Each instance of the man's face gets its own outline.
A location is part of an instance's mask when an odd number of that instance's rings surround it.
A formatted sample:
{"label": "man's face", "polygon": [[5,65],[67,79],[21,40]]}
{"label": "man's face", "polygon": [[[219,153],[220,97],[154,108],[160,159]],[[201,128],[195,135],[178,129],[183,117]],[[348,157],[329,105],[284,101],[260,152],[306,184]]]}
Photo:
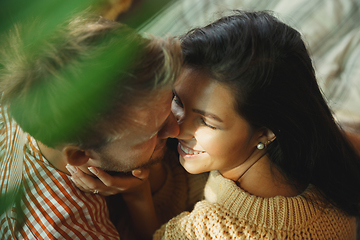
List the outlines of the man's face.
{"label": "man's face", "polygon": [[127,172],[140,167],[145,167],[162,160],[166,147],[166,139],[170,137],[176,137],[180,131],[176,120],[171,112],[172,90],[160,90],[151,98],[139,101],[136,105],[130,108],[126,114],[128,119],[115,140],[105,146],[98,152],[92,151],[91,158],[86,165],[95,166],[107,171]]}

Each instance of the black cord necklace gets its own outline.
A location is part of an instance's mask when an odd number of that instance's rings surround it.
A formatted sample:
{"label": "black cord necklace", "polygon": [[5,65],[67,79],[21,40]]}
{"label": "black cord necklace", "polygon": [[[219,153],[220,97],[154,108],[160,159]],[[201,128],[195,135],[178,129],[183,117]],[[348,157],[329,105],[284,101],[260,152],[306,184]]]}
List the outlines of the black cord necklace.
{"label": "black cord necklace", "polygon": [[238,182],[239,181],[241,177],[243,177],[250,168],[254,165],[256,164],[254,163],[256,163],[267,153],[265,153],[262,155],[253,163],[245,170],[235,182]]}

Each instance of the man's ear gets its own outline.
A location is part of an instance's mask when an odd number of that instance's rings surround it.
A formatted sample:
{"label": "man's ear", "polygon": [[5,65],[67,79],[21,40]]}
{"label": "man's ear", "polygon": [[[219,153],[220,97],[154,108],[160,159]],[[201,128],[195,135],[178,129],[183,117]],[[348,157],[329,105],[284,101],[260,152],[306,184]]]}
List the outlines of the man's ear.
{"label": "man's ear", "polygon": [[68,164],[75,166],[79,166],[85,164],[90,158],[84,149],[82,149],[78,146],[74,145],[68,145],[64,147],[62,151],[63,153],[66,157]]}

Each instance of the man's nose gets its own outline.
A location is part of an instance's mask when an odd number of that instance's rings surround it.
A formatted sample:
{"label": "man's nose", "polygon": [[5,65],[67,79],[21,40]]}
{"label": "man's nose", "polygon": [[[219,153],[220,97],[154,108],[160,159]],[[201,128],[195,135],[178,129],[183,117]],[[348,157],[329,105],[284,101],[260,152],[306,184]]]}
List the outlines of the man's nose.
{"label": "man's nose", "polygon": [[179,133],[179,126],[175,117],[171,111],[170,114],[165,123],[163,127],[159,132],[158,134],[158,138],[164,139],[169,138],[175,138]]}

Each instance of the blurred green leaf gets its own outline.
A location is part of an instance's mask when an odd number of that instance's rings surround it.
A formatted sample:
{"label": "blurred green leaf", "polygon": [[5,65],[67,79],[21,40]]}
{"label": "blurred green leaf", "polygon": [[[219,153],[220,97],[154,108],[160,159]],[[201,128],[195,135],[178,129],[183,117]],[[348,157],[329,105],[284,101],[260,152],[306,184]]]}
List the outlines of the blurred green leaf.
{"label": "blurred green leaf", "polygon": [[[72,85],[51,78],[58,78],[59,76],[50,76],[29,95],[24,102],[22,99],[13,101],[13,106],[11,112],[16,120],[18,116],[29,115],[34,103],[43,111],[37,113],[42,115],[30,117],[22,126],[25,131],[32,133],[44,128],[43,123],[47,123],[46,128],[47,130],[36,136],[38,140],[48,143],[53,139],[59,139],[66,142],[63,138],[66,134],[70,138],[80,135],[82,130],[100,113],[106,111],[115,94],[114,90],[122,81],[122,75],[127,69],[132,60],[140,52],[135,50],[140,48],[138,41],[129,41],[125,36],[122,40],[119,35],[115,44],[108,45],[106,41],[101,42],[102,47],[98,49],[97,53],[92,53],[95,57],[87,59],[83,59],[80,64],[76,64],[76,72],[70,62],[68,66],[63,66],[60,72],[60,77]],[[58,115],[57,121],[62,124],[53,123],[54,116]],[[55,88],[56,92],[49,92]],[[59,114],[53,112],[59,110]]]}
{"label": "blurred green leaf", "polygon": [[[123,44],[126,48],[120,47],[105,51],[95,59],[85,62],[79,70],[82,74],[82,78],[74,79],[74,87],[70,89],[58,87],[58,98],[55,100],[62,104],[64,109],[67,109],[69,118],[63,121],[63,129],[49,129],[49,134],[65,133],[69,133],[73,131],[77,128],[94,113],[87,108],[78,108],[85,102],[92,104],[95,112],[104,106],[103,104],[109,101],[109,95],[106,90],[115,78],[115,74],[117,74],[127,67],[132,56],[132,50],[137,47],[135,42],[131,44]],[[0,34],[5,34],[16,24],[30,23],[35,21],[42,25],[29,34],[23,39],[26,47],[30,46],[32,52],[40,51],[43,45],[44,40],[52,36],[59,26],[69,19],[71,15],[89,8],[94,9],[106,0],[0,0]],[[166,4],[167,0],[156,0],[152,1],[146,1],[142,7],[132,14],[128,15],[128,19],[126,23],[135,28],[143,23],[155,14]],[[20,190],[11,190],[4,194],[0,194],[0,215],[7,211],[15,202],[18,207],[21,199],[21,187]],[[64,69],[63,76],[71,78],[75,77],[69,69]],[[21,219],[21,207],[16,208],[18,218]],[[43,101],[44,107],[48,103]],[[40,89],[46,86],[39,86]],[[118,44],[122,45],[123,41]]]}
{"label": "blurred green leaf", "polygon": [[[56,31],[58,27],[74,13],[82,11],[91,7],[94,8],[103,1],[99,0],[33,0],[29,1],[25,0],[0,0],[0,34],[4,34],[13,28],[14,24],[24,24],[35,21],[41,23],[41,31],[36,31],[26,36],[23,40],[27,46],[32,46],[32,51],[37,51],[41,48],[43,40],[51,36],[52,33]],[[0,216],[5,212],[15,203],[20,206],[21,194],[22,185],[19,189],[9,189],[6,193],[2,194],[0,192]],[[18,220],[22,219],[21,207],[17,207],[16,209]]]}
{"label": "blurred green leaf", "polygon": [[0,1],[0,9],[1,16],[0,27],[0,31],[6,31],[11,28],[13,24],[20,22],[29,21],[33,20],[34,18],[38,18],[45,22],[47,30],[50,31],[54,30],[58,24],[62,22],[71,15],[75,11],[80,11],[90,7],[91,6],[96,6],[102,2],[99,0],[35,0],[30,1],[22,0],[6,0],[4,1]]}
{"label": "blurred green leaf", "polygon": [[[0,200],[0,215],[1,215],[11,208],[11,206],[15,203],[19,204],[21,199],[21,192],[23,187],[22,184],[16,189],[11,189],[5,194],[1,195]],[[20,219],[22,219],[22,212],[16,211],[19,218]]]}
{"label": "blurred green leaf", "polygon": [[37,52],[42,46],[43,40],[49,38],[53,32],[73,14],[88,9],[95,9],[97,5],[101,4],[102,0],[34,0],[30,1],[20,0],[8,0],[6,1],[0,1],[0,14],[1,18],[0,23],[0,32],[3,33],[11,29],[16,24],[25,24],[35,22],[41,26],[41,27],[33,29],[35,30],[26,36],[23,36],[23,41],[26,46],[31,46],[32,52]]}

